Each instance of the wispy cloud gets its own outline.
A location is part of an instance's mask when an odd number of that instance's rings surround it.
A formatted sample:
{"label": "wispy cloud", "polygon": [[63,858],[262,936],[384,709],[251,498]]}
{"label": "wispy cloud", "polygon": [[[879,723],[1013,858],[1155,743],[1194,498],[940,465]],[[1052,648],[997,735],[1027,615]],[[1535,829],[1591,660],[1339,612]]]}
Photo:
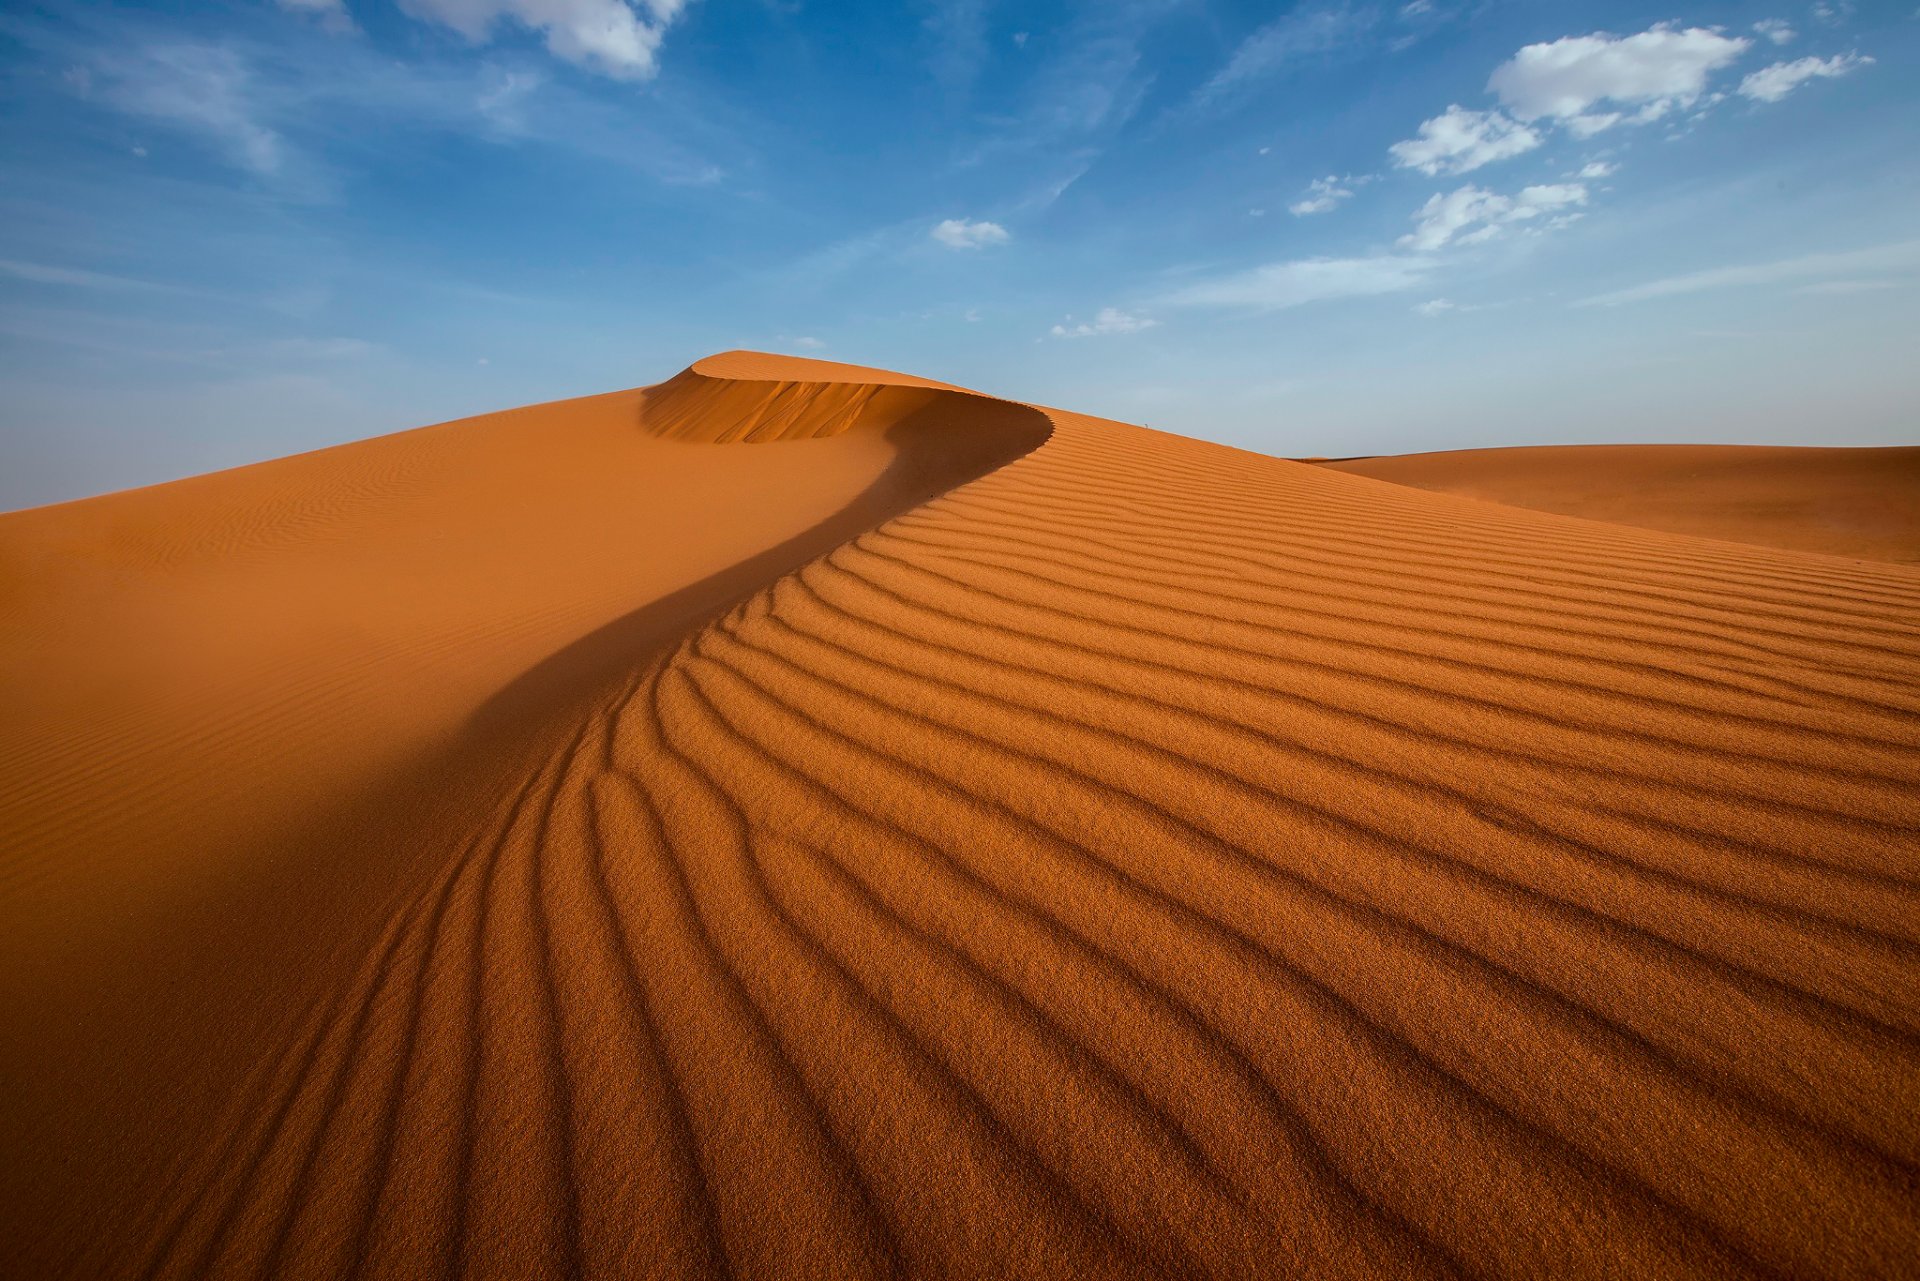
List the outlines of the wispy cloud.
{"label": "wispy cloud", "polygon": [[1073,323],[1073,316],[1068,316],[1065,323],[1053,325],[1050,331],[1052,337],[1073,339],[1137,333],[1159,325],[1158,320],[1111,307],[1100,309],[1092,321]]}
{"label": "wispy cloud", "polygon": [[1302,198],[1288,205],[1289,212],[1296,216],[1308,216],[1331,211],[1353,196],[1357,187],[1369,180],[1364,177],[1330,175],[1311,181]]}
{"label": "wispy cloud", "polygon": [[326,202],[344,185],[333,158],[347,151],[363,157],[381,136],[408,131],[474,135],[502,144],[539,145],[593,157],[671,185],[704,185],[718,181],[743,145],[732,131],[717,129],[684,105],[656,99],[643,117],[630,110],[617,89],[599,88],[576,77],[552,77],[527,61],[440,55],[401,63],[365,40],[320,40],[296,23],[256,24],[244,37],[195,38],[180,24],[106,23],[90,18],[74,23],[20,23],[12,31],[59,80],[66,92],[97,108],[193,142],[276,196],[309,203]]}
{"label": "wispy cloud", "polygon": [[1737,91],[1744,96],[1757,101],[1770,103],[1780,101],[1802,84],[1815,78],[1837,78],[1874,63],[1874,59],[1853,52],[1825,58],[1808,57],[1788,62],[1777,63],[1747,75],[1740,83]]}
{"label": "wispy cloud", "polygon": [[1233,308],[1266,311],[1288,309],[1326,300],[1383,295],[1422,285],[1437,263],[1431,258],[1418,255],[1378,255],[1358,258],[1313,258],[1273,263],[1200,281],[1168,294],[1163,300],[1168,306]]}
{"label": "wispy cloud", "polygon": [[[1580,300],[1576,305],[1610,307],[1719,289],[1816,282],[1823,276],[1836,281],[1869,273],[1909,273],[1920,269],[1920,239],[1846,252],[1808,255],[1779,261],[1718,268],[1661,279]],[[1860,282],[1855,280],[1848,287],[1856,289]]]}
{"label": "wispy cloud", "polygon": [[179,287],[141,279],[40,263],[12,260],[0,260],[0,274],[36,284],[95,290],[149,292],[187,292]]}
{"label": "wispy cloud", "polygon": [[198,139],[212,146],[238,166],[261,176],[273,176],[282,169],[287,155],[284,140],[265,120],[266,113],[257,99],[257,81],[247,60],[234,46],[210,43],[141,43],[102,51],[68,78],[69,85],[84,97]]}
{"label": "wispy cloud", "polygon": [[1378,9],[1344,4],[1307,4],[1259,28],[1241,42],[1224,65],[1196,93],[1192,105],[1201,108],[1217,105],[1239,96],[1260,80],[1276,75],[1293,65],[1350,51],[1381,21]]}

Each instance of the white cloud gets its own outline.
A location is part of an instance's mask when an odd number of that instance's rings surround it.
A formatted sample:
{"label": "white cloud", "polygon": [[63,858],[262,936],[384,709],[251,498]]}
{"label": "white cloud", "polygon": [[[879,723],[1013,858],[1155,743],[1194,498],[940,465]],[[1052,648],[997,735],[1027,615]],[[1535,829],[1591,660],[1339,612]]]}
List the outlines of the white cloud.
{"label": "white cloud", "polygon": [[973,221],[965,219],[947,219],[934,226],[930,231],[931,238],[952,249],[960,250],[981,248],[986,246],[1007,243],[1011,238],[1010,233],[1000,224],[990,221]]}
{"label": "white cloud", "polygon": [[543,35],[549,51],[559,58],[623,79],[644,79],[656,74],[658,52],[666,31],[686,7],[690,0],[401,0],[401,7],[414,16],[446,25],[477,43],[484,42],[502,20],[516,22]]}
{"label": "white cloud", "polygon": [[1586,204],[1588,190],[1581,184],[1531,185],[1512,197],[1468,185],[1446,194],[1436,194],[1416,213],[1417,229],[1400,239],[1399,246],[1419,252],[1430,252],[1455,242],[1463,244],[1480,243],[1498,236],[1503,227]]}
{"label": "white cloud", "polygon": [[1776,45],[1784,45],[1792,42],[1798,35],[1789,23],[1780,19],[1766,19],[1753,23],[1753,30]]}
{"label": "white cloud", "polygon": [[1618,165],[1614,163],[1605,161],[1593,161],[1585,165],[1575,176],[1583,180],[1594,180],[1603,179],[1611,176],[1618,171]]}
{"label": "white cloud", "polygon": [[1303,198],[1289,206],[1289,212],[1297,216],[1304,216],[1331,211],[1353,195],[1353,180],[1335,176],[1330,176],[1311,181]]}
{"label": "white cloud", "polygon": [[[1627,119],[1640,124],[1660,118],[1675,107],[1689,105],[1704,92],[1709,74],[1735,61],[1753,42],[1705,28],[1681,28],[1664,22],[1636,35],[1620,38],[1603,32],[1526,46],[1492,73],[1488,87],[1514,116],[1527,121],[1549,118],[1567,123],[1577,135],[1587,136]],[[1640,108],[1629,118],[1621,111],[1593,112],[1601,103]]]}
{"label": "white cloud", "polygon": [[1823,277],[1838,279],[1873,272],[1908,272],[1920,269],[1920,240],[1895,243],[1857,251],[1811,255],[1768,263],[1713,269],[1659,280],[1583,299],[1576,306],[1615,306],[1716,289],[1783,284]]}
{"label": "white cloud", "polygon": [[1417,305],[1412,309],[1418,314],[1425,317],[1434,318],[1449,312],[1460,310],[1459,305],[1445,298],[1437,298]]}
{"label": "white cloud", "polygon": [[1739,85],[1738,92],[1752,100],[1770,103],[1780,101],[1800,85],[1813,78],[1837,78],[1874,63],[1872,58],[1850,53],[1824,59],[1809,57],[1790,62],[1777,63],[1747,75]]}
{"label": "white cloud", "polygon": [[1414,256],[1382,255],[1350,259],[1316,258],[1275,263],[1197,283],[1168,295],[1165,301],[1172,306],[1248,308],[1258,310],[1280,310],[1326,300],[1393,293],[1420,285],[1435,264],[1430,259]]}
{"label": "white cloud", "polygon": [[[1069,325],[1057,324],[1051,328],[1051,335],[1058,338],[1083,338],[1108,335],[1136,333],[1156,326],[1159,321],[1115,308],[1109,307],[1100,309],[1093,321]],[[1070,315],[1066,320],[1073,321]]]}
{"label": "white cloud", "polygon": [[1542,145],[1540,134],[1497,111],[1477,112],[1453,105],[1442,115],[1421,123],[1417,138],[1393,144],[1388,150],[1399,167],[1416,169],[1431,176],[1469,172],[1490,163],[1525,153]]}
{"label": "white cloud", "polygon": [[805,350],[823,350],[827,345],[825,341],[811,336],[801,336],[790,339],[790,345]]}

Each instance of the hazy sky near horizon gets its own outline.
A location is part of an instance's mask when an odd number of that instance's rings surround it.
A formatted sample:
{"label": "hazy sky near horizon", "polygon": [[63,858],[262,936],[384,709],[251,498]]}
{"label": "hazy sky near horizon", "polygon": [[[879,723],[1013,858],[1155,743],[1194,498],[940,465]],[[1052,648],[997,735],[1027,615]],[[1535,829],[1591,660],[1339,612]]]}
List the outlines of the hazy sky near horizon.
{"label": "hazy sky near horizon", "polygon": [[182,5],[63,2],[12,6],[0,20],[0,509],[71,498],[509,406],[659,381],[706,352],[745,346],[879,365],[1274,453],[1344,455],[1530,443],[1677,441],[1819,444],[1920,444],[1920,17],[1914,3],[1451,0],[1261,4],[1209,0],[857,3],[794,0],[290,0]]}

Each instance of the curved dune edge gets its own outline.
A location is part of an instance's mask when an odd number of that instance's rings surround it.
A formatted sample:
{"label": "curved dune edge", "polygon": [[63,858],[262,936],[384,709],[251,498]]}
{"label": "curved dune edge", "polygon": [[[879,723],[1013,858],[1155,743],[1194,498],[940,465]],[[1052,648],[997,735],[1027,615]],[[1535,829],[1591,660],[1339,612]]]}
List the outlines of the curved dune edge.
{"label": "curved dune edge", "polygon": [[649,431],[666,438],[715,443],[816,439],[858,428],[886,432],[953,394],[989,400],[965,389],[865,367],[735,350],[704,359],[645,393],[644,418]]}
{"label": "curved dune edge", "polygon": [[[1470,504],[1056,410],[1044,443],[840,541],[620,668],[616,644],[579,659],[574,696],[524,701],[551,712],[508,782],[433,833],[437,850],[291,1028],[233,1064],[230,1099],[124,1207],[96,1208],[92,1235],[42,1240],[48,1270],[117,1275],[1187,1276],[1873,1276],[1906,1273],[1920,1257],[1920,1122],[1906,1104],[1920,1086],[1920,574]],[[790,365],[783,383],[832,381]]]}
{"label": "curved dune edge", "polygon": [[[0,551],[11,621],[0,648],[0,1068],[10,1087],[0,1102],[0,1251],[42,1272],[117,1270],[127,1242],[98,1232],[104,1205],[139,1205],[204,1130],[256,1056],[375,941],[396,896],[448,856],[476,812],[514,784],[516,765],[585,692],[784,571],[1039,443],[1050,428],[1038,410],[890,373],[931,396],[909,414],[870,418],[839,437],[772,442],[745,452],[659,439],[646,429],[645,389],[512,410],[123,494],[0,517]],[[730,352],[734,376],[865,375],[849,367]]]}

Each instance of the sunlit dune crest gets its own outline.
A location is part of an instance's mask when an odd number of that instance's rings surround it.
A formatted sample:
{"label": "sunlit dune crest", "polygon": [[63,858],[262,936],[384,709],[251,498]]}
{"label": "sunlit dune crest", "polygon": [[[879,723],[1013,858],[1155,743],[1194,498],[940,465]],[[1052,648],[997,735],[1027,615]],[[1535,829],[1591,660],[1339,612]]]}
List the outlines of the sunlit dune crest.
{"label": "sunlit dune crest", "polygon": [[[19,1276],[1889,1277],[1920,1272],[1920,573],[1912,540],[1913,474],[1825,458],[1812,470],[1620,447],[1544,463],[1512,452],[1308,465],[859,367],[736,351],[646,389],[511,411],[99,499],[0,516],[0,1134],[0,1251]],[[1874,492],[1843,535],[1808,519]]]}

